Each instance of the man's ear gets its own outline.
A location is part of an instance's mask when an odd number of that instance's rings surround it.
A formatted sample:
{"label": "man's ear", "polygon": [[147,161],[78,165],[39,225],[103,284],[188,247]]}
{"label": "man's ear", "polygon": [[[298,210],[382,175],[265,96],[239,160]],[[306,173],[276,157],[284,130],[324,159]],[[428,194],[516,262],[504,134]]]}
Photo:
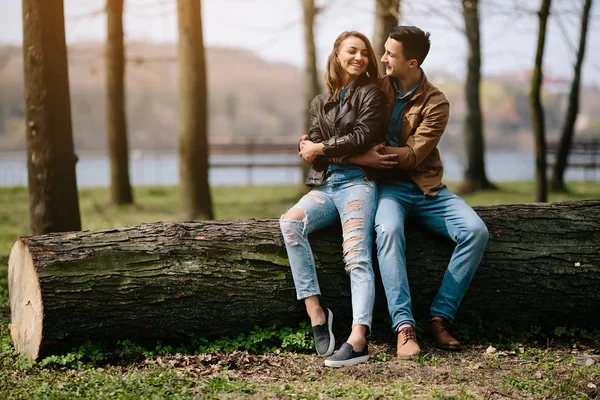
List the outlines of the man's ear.
{"label": "man's ear", "polygon": [[409,60],[409,67],[412,68],[417,68],[419,67],[418,63],[416,59],[413,59]]}

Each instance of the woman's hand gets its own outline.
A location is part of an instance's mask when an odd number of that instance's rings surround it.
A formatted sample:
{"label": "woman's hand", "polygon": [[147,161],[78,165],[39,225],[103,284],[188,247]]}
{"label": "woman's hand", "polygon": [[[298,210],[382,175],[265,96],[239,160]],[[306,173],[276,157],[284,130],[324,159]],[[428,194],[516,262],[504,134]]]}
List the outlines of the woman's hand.
{"label": "woman's hand", "polygon": [[302,135],[300,139],[298,145],[298,147],[299,153],[302,149],[303,145],[303,141],[309,140],[309,136],[307,135]]}
{"label": "woman's hand", "polygon": [[299,154],[303,159],[306,163],[313,164],[318,155],[323,155],[322,148],[323,150],[324,145],[315,143],[308,140],[301,140],[300,145],[300,150]]}

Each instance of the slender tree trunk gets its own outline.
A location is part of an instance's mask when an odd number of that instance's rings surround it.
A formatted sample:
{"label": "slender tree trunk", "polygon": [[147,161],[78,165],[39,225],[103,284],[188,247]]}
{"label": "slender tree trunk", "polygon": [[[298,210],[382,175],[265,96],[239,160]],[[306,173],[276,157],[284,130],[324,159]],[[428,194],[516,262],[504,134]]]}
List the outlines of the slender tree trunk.
{"label": "slender tree trunk", "polygon": [[568,156],[571,148],[575,125],[579,108],[579,95],[581,74],[581,70],[585,52],[589,17],[592,4],[592,0],[585,0],[582,16],[581,23],[580,39],[576,63],[574,69],[574,77],[572,82],[567,111],[556,159],[551,178],[551,190],[555,192],[567,192],[564,180],[564,176],[567,165]]}
{"label": "slender tree trunk", "polygon": [[179,37],[178,44],[179,66],[179,139],[178,143],[180,179],[179,190],[179,200],[185,219],[213,219],[212,204],[208,180],[207,100],[207,88],[205,59],[202,30],[201,5],[201,0],[178,0],[178,31]]}
{"label": "slender tree trunk", "polygon": [[67,56],[65,37],[63,0],[22,0],[23,28],[23,53],[26,130],[30,226],[31,233],[35,235],[51,232],[81,230],[75,167],[77,159],[74,150],[70,105]]}
{"label": "slender tree trunk", "polygon": [[315,18],[318,12],[313,0],[302,0],[303,9],[305,56],[305,75],[304,79],[305,85],[305,131],[308,132],[308,120],[309,122],[308,112],[312,99],[316,96],[321,93],[319,81],[314,38],[314,30]]}
{"label": "slender tree trunk", "polygon": [[[308,134],[310,104],[314,97],[321,93],[319,81],[314,38],[314,34],[315,18],[319,11],[315,4],[315,0],[301,0],[302,4],[303,12],[304,40],[305,48],[304,94],[304,109],[303,113],[304,119],[304,134]],[[310,167],[309,164],[303,163],[303,175],[305,178]]]}
{"label": "slender tree trunk", "polygon": [[[388,38],[391,30],[398,25],[401,13],[401,0],[375,0],[375,17],[373,41],[373,46],[375,54],[378,60],[380,60],[384,52],[384,45]],[[379,73],[381,76],[385,76],[385,66],[381,63],[378,64]]]}
{"label": "slender tree trunk", "polygon": [[530,107],[535,141],[536,161],[536,201],[541,202],[547,202],[546,154],[545,131],[544,111],[541,100],[541,92],[543,77],[542,69],[544,48],[545,44],[547,20],[550,13],[551,0],[543,0],[538,14],[539,18],[539,27],[537,48],[534,67],[532,75],[530,98]]}
{"label": "slender tree trunk", "polygon": [[465,88],[465,96],[467,107],[465,121],[465,132],[468,164],[463,183],[460,189],[461,192],[471,192],[483,189],[497,189],[486,177],[484,156],[485,150],[480,95],[481,75],[481,55],[479,9],[479,0],[463,0],[463,14],[467,41],[469,50],[467,63],[468,67]]}
{"label": "slender tree trunk", "polygon": [[123,20],[123,6],[124,0],[107,0],[106,4],[107,20],[106,65],[106,106],[108,145],[111,172],[110,193],[110,200],[112,204],[131,204],[133,200],[128,167],[128,146],[125,107],[125,66]]}

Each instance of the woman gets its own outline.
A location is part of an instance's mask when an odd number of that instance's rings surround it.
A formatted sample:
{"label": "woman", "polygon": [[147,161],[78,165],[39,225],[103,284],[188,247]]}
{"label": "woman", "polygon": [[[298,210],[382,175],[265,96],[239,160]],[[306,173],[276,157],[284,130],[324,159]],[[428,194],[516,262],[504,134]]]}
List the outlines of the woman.
{"label": "woman", "polygon": [[[377,61],[369,41],[361,32],[343,32],[336,40],[327,61],[325,80],[329,92],[315,97],[311,104],[308,140],[300,141],[300,156],[311,165],[305,184],[314,188],[283,216],[280,222],[298,298],[304,300],[313,330],[316,350],[319,355],[328,356],[324,365],[334,367],[357,364],[368,360],[367,334],[370,330],[375,293],[374,276],[371,259],[373,222],[377,196],[377,189],[373,181],[373,171],[355,166],[348,166],[331,162],[368,150],[376,143],[382,142],[385,114],[385,102],[383,94],[376,86],[378,76]],[[333,314],[330,310],[322,308],[319,299],[320,291],[317,279],[314,259],[307,237],[310,233],[335,223],[340,219],[343,227],[343,249],[345,265],[351,281],[353,319],[352,330],[348,339],[334,355],[335,338],[331,329]]]}

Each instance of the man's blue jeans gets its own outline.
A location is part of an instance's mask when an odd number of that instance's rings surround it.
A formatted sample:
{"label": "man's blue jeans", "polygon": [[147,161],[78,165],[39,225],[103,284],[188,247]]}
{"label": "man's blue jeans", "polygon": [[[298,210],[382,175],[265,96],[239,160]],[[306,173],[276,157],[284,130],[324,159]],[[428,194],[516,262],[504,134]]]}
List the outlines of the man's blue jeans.
{"label": "man's blue jeans", "polygon": [[372,182],[368,181],[362,171],[357,168],[330,172],[322,185],[313,189],[299,200],[290,210],[301,210],[305,216],[303,220],[290,219],[283,215],[280,224],[286,247],[298,298],[299,299],[321,294],[317,278],[315,263],[307,235],[341,220],[343,231],[343,252],[346,270],[350,276],[351,286],[353,318],[353,325],[365,325],[371,327],[375,293],[374,273],[372,263],[372,232],[377,194],[377,186]]}
{"label": "man's blue jeans", "polygon": [[405,252],[406,246],[404,229],[406,218],[415,217],[427,228],[454,241],[456,246],[438,292],[430,309],[430,317],[444,317],[451,323],[481,260],[488,240],[488,231],[482,220],[464,200],[444,188],[435,197],[427,196],[412,182],[398,181],[386,181],[379,184],[378,206],[375,218],[375,225],[378,260],[386,295],[394,333],[403,324],[416,325],[412,315],[409,285],[407,277]]}

